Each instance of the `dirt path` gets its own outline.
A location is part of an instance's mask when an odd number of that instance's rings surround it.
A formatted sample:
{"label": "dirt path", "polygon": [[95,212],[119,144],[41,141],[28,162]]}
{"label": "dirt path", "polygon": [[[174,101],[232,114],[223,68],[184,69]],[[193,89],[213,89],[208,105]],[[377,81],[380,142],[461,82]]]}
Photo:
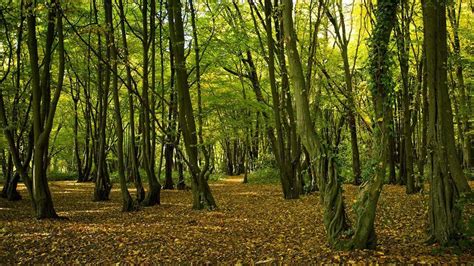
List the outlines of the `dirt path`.
{"label": "dirt path", "polygon": [[[289,201],[282,199],[279,185],[264,185],[242,184],[242,176],[232,176],[211,185],[219,209],[211,212],[191,210],[191,191],[162,190],[162,205],[142,209],[133,213],[120,213],[120,194],[115,184],[109,202],[92,202],[93,184],[64,181],[50,183],[57,212],[70,219],[65,221],[38,221],[32,217],[29,199],[11,203],[0,198],[0,263],[107,263],[128,262],[137,263],[176,262],[219,263],[296,262],[433,262],[474,262],[474,251],[455,254],[456,249],[440,255],[436,246],[423,245],[426,210],[426,196],[416,195],[406,196],[403,188],[395,186],[385,186],[379,205],[376,228],[379,238],[379,245],[376,251],[333,252],[326,244],[321,211],[317,194],[305,196],[298,200]],[[345,186],[346,202],[353,202],[357,189],[352,186]],[[25,189],[21,185],[20,191],[27,199]]]}
{"label": "dirt path", "polygon": [[220,180],[219,183],[227,184],[231,185],[240,184],[245,185],[241,183],[243,182],[243,175],[238,175],[236,176],[228,176],[224,179]]}

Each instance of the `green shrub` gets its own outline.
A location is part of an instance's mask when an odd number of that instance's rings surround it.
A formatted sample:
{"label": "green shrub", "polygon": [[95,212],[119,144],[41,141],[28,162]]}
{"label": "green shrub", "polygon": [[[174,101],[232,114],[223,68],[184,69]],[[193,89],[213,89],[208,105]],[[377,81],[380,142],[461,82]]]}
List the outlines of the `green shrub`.
{"label": "green shrub", "polygon": [[58,181],[73,180],[77,180],[78,176],[77,177],[77,173],[73,172],[64,172],[66,173],[60,172],[50,172],[48,175],[48,181]]}
{"label": "green shrub", "polygon": [[271,167],[266,167],[258,169],[256,171],[252,172],[249,174],[248,179],[249,183],[254,184],[272,184],[279,183],[280,179],[279,170],[275,168]]}

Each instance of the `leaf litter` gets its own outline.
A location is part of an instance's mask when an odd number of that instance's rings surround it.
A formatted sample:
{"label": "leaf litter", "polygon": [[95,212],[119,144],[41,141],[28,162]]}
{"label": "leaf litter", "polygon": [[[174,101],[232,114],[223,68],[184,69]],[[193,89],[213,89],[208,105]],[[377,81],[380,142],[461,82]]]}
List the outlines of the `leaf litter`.
{"label": "leaf litter", "polygon": [[[58,181],[50,183],[57,214],[70,218],[66,220],[35,220],[24,186],[19,186],[19,190],[25,199],[18,202],[9,202],[0,198],[0,263],[59,263],[176,263],[180,262],[242,264],[280,264],[313,262],[326,263],[388,263],[392,262],[415,263],[474,263],[474,251],[445,248],[440,252],[438,246],[425,244],[427,223],[427,194],[406,195],[404,186],[385,185],[377,210],[376,228],[378,243],[376,250],[334,251],[327,244],[318,193],[304,196],[297,200],[283,200],[279,184],[241,184],[236,176],[210,184],[219,207],[216,211],[196,211],[191,209],[191,191],[162,190],[161,205],[152,207],[142,208],[137,212],[125,213],[120,212],[121,202],[117,184],[111,192],[111,200],[106,202],[91,202],[94,184],[69,181]],[[344,185],[346,204],[355,200],[358,188],[351,185]],[[465,212],[466,217],[472,216],[474,210],[471,205]]]}

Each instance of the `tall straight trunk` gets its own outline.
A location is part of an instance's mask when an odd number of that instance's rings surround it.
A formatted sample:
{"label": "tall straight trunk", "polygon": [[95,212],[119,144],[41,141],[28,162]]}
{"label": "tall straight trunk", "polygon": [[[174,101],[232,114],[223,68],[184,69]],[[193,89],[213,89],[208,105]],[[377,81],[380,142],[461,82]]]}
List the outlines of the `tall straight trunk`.
{"label": "tall straight trunk", "polygon": [[[159,42],[160,64],[160,98],[161,120],[164,125],[165,117],[165,86],[164,81],[165,69],[164,56],[163,33],[163,25],[165,16],[163,12],[163,0],[159,0],[159,17],[160,19],[158,24],[159,30]],[[164,152],[166,145],[165,141],[166,135],[163,131],[162,134],[161,139],[160,162],[159,160],[158,178],[161,179],[162,168],[164,156]],[[166,186],[166,181],[165,184]]]}
{"label": "tall straight trunk", "polygon": [[200,49],[196,23],[196,12],[194,7],[193,0],[189,0],[189,3],[191,15],[191,20],[192,30],[194,45],[195,63],[196,81],[198,108],[197,118],[198,132],[198,142],[201,146],[203,143],[203,132],[202,134],[203,126],[202,100],[201,89],[201,80],[200,57]]}
{"label": "tall straight trunk", "polygon": [[[145,192],[143,186],[139,170],[138,152],[136,140],[135,127],[135,115],[134,98],[132,93],[129,93],[128,97],[129,105],[129,115],[130,137],[130,158],[131,164],[130,175],[130,179],[134,180],[134,183],[137,191],[136,198],[139,203],[143,201],[145,196]],[[129,56],[127,38],[125,26],[125,15],[123,5],[123,0],[119,0],[118,5],[120,16],[120,23],[122,42],[124,53],[124,58],[127,76],[126,81],[126,85],[130,90],[132,87],[132,78],[131,69],[129,63]]]}
{"label": "tall straight trunk", "polygon": [[393,109],[389,107],[388,114],[388,121],[387,123],[389,124],[388,128],[388,144],[387,149],[388,147],[387,163],[389,171],[389,177],[388,179],[390,184],[397,184],[396,165],[396,155],[397,151],[396,142],[396,136],[395,122],[393,116]]}
{"label": "tall straight trunk", "polygon": [[[344,37],[342,48],[342,53],[345,77],[346,89],[349,96],[349,104],[350,108],[347,115],[348,124],[350,132],[351,140],[352,157],[352,161],[353,181],[354,185],[360,185],[361,181],[361,176],[360,161],[358,143],[356,121],[355,116],[356,116],[354,96],[352,95],[354,94],[352,86],[352,75],[348,59],[348,39],[347,41],[344,33]],[[345,32],[344,28],[343,32]]]}
{"label": "tall straight trunk", "polygon": [[80,153],[78,134],[79,128],[79,124],[78,103],[80,95],[79,94],[79,90],[74,91],[74,85],[72,84],[72,80],[70,79],[71,92],[71,96],[73,101],[74,111],[74,131],[73,129],[74,135],[74,154],[76,162],[76,166],[78,177],[77,181],[80,182],[85,182],[82,169],[82,163]]}
{"label": "tall straight trunk", "polygon": [[429,232],[430,240],[443,244],[448,244],[457,239],[460,233],[461,211],[456,203],[461,195],[471,190],[463,173],[456,152],[454,136],[453,118],[447,84],[447,59],[448,55],[446,21],[446,0],[423,0],[424,35],[426,52],[428,93],[429,101],[428,146],[430,189],[429,220],[430,228]]}
{"label": "tall straight trunk", "polygon": [[116,143],[118,162],[118,172],[122,196],[122,211],[126,212],[134,210],[133,201],[129,193],[126,182],[124,161],[123,140],[123,128],[120,107],[118,81],[118,70],[117,65],[118,57],[115,42],[113,22],[112,0],[104,0],[105,18],[107,29],[106,35],[107,53],[106,61],[112,66],[112,69],[108,68],[106,72],[106,87],[110,87],[110,78],[111,72],[113,72],[112,85],[113,100],[114,104],[115,118],[115,127],[117,139],[117,145]]}
{"label": "tall straight trunk", "polygon": [[[268,49],[268,54],[269,76],[272,95],[273,110],[275,121],[277,144],[273,146],[279,148],[274,151],[280,167],[280,176],[284,197],[286,199],[298,199],[302,189],[298,168],[297,166],[300,155],[299,144],[296,139],[296,124],[294,118],[294,112],[291,97],[289,90],[289,83],[285,58],[284,54],[283,33],[283,26],[279,21],[279,17],[276,17],[274,23],[278,42],[276,45],[273,40],[272,20],[272,4],[270,0],[265,0],[265,28],[267,36],[266,40]],[[276,49],[280,65],[281,87],[281,94],[278,90],[275,75],[276,70],[275,65],[275,59],[274,55]]]}
{"label": "tall straight trunk", "polygon": [[403,0],[400,5],[401,18],[395,31],[397,38],[398,56],[402,81],[402,93],[401,97],[402,111],[402,127],[403,131],[401,136],[403,147],[403,151],[400,158],[403,165],[400,170],[400,175],[405,176],[402,179],[406,180],[406,193],[411,194],[417,192],[418,190],[415,183],[413,150],[412,133],[411,114],[410,105],[411,101],[409,77],[409,58],[410,28],[411,18],[409,14],[410,8],[407,1]]}
{"label": "tall straight trunk", "polygon": [[[91,112],[90,86],[90,55],[87,58],[87,78],[83,88],[84,98],[83,96],[84,101],[83,104],[84,106],[82,114],[85,121],[85,126],[84,149],[82,154],[81,165],[81,172],[82,176],[80,181],[78,176],[78,182],[84,182],[89,181],[91,172],[93,151],[91,151],[91,135],[92,131]],[[78,88],[77,92],[78,96],[80,94],[80,90]],[[79,154],[79,155],[81,159],[81,155]]]}
{"label": "tall straight trunk", "polygon": [[[164,139],[165,139],[164,149],[165,169],[165,183],[163,187],[165,189],[174,189],[174,183],[172,178],[173,164],[173,155],[175,150],[175,146],[179,139],[176,135],[177,125],[176,119],[177,113],[177,99],[175,84],[175,77],[174,52],[170,41],[170,94],[168,110],[168,121]],[[167,11],[170,12],[169,6]]]}
{"label": "tall straight trunk", "polygon": [[[150,42],[148,32],[149,28],[148,23],[149,18],[148,15],[148,0],[144,0],[143,5],[142,14],[143,38],[142,42],[143,50],[142,96],[143,102],[142,101],[143,127],[143,163],[149,182],[149,190],[145,200],[144,200],[143,204],[147,206],[152,206],[160,203],[160,194],[161,186],[156,176],[154,169],[154,159],[152,147],[151,131],[153,127],[151,125],[152,121],[150,120],[151,110],[151,106],[149,102],[149,81],[148,83],[149,75],[149,52]],[[155,14],[150,14],[150,17],[155,16]]]}
{"label": "tall straight trunk", "polygon": [[[109,199],[110,191],[112,187],[107,167],[106,154],[106,134],[108,98],[109,91],[107,86],[104,87],[104,68],[102,54],[102,40],[100,32],[98,32],[98,39],[97,48],[98,52],[97,73],[98,78],[97,82],[98,98],[98,110],[96,115],[98,120],[97,135],[96,139],[98,146],[94,147],[97,149],[96,159],[97,157],[94,197],[93,196],[94,201],[104,201]],[[95,23],[99,23],[97,4],[96,0],[92,0],[94,13]]]}
{"label": "tall straight trunk", "polygon": [[176,86],[178,94],[178,118],[182,133],[184,144],[188,157],[188,161],[191,174],[193,197],[193,209],[204,209],[202,208],[214,209],[216,204],[207,181],[209,166],[209,162],[206,158],[206,163],[202,170],[198,164],[198,147],[197,132],[187,77],[186,62],[184,51],[184,32],[181,11],[181,3],[178,1],[168,0],[168,5],[171,12],[169,14],[170,39],[175,55],[176,79]]}
{"label": "tall straight trunk", "polygon": [[361,181],[361,176],[360,161],[358,143],[356,123],[355,115],[356,116],[354,96],[352,95],[354,94],[352,86],[352,75],[348,59],[348,41],[345,36],[344,23],[343,25],[344,39],[342,47],[342,57],[343,57],[346,88],[349,98],[349,104],[350,108],[347,115],[348,124],[350,132],[351,140],[352,157],[352,161],[353,181],[354,185],[360,185]]}
{"label": "tall straight trunk", "polygon": [[[91,53],[91,34],[89,31],[87,42],[87,75],[86,86],[83,86],[84,98],[85,104],[84,102],[85,107],[83,112],[83,116],[85,121],[86,131],[85,141],[84,162],[84,177],[86,181],[90,180],[95,155],[94,142],[95,139],[94,136],[92,124],[92,111],[91,88],[91,60],[92,62]],[[91,7],[89,15],[89,22],[92,22],[92,15],[93,11]]]}
{"label": "tall straight trunk", "polygon": [[423,42],[423,47],[422,60],[424,66],[422,70],[422,102],[421,133],[421,145],[420,158],[419,162],[418,169],[420,175],[424,180],[424,173],[425,167],[427,160],[427,135],[428,115],[429,111],[428,98],[427,72],[425,46]]}
{"label": "tall straight trunk", "polygon": [[152,0],[150,6],[150,26],[151,64],[151,92],[152,90],[151,99],[150,113],[151,117],[150,126],[151,134],[151,145],[150,162],[153,172],[155,172],[156,158],[156,143],[157,139],[156,124],[156,103],[157,105],[156,96],[157,92],[156,85],[156,22],[156,0]]}

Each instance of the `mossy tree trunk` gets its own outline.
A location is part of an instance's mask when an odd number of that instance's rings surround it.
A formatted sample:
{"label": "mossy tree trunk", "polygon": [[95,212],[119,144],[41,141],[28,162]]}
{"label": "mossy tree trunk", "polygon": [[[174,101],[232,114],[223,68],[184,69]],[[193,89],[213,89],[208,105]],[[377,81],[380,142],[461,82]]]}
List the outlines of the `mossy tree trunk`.
{"label": "mossy tree trunk", "polygon": [[[374,137],[376,148],[375,155],[378,160],[375,177],[366,184],[360,193],[356,206],[357,219],[353,235],[349,239],[347,222],[343,202],[341,185],[338,180],[335,166],[331,160],[327,161],[328,173],[326,180],[320,177],[318,182],[321,190],[324,209],[324,222],[327,232],[330,245],[336,248],[355,249],[374,248],[376,243],[374,224],[377,203],[383,185],[386,172],[387,150],[388,138],[387,125],[388,117],[386,97],[391,87],[385,88],[388,71],[387,60],[386,60],[388,44],[396,13],[397,1],[389,0],[379,0],[376,15],[377,23],[372,34],[371,59],[374,104],[377,124],[374,133]],[[321,144],[320,140],[315,130],[310,114],[308,95],[305,85],[305,79],[296,43],[296,35],[293,24],[292,13],[292,0],[283,0],[283,21],[287,55],[289,59],[289,72],[295,95],[298,132],[304,145],[313,159],[317,159]]]}

